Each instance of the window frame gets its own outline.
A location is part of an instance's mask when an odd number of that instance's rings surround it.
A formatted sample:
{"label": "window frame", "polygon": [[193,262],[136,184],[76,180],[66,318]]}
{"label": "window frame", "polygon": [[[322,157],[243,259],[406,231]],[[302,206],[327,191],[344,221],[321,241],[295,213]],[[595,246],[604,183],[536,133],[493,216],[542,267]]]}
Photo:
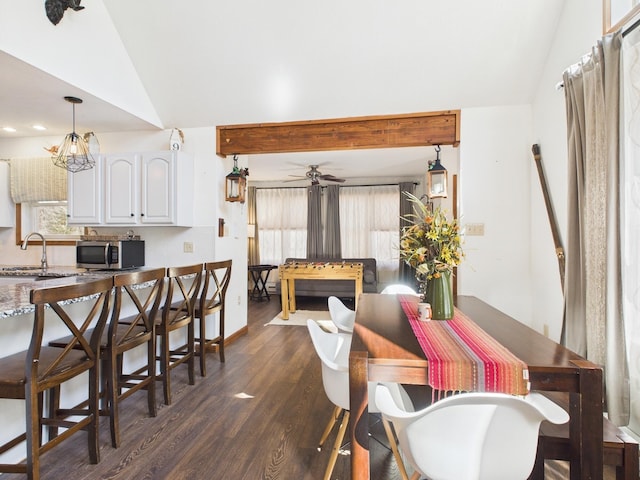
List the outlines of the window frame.
{"label": "window frame", "polygon": [[[22,229],[22,204],[18,202],[15,206],[15,237],[16,245],[22,245],[23,241],[24,241]],[[46,239],[47,245],[62,246],[75,246],[77,240],[73,239],[66,240],[54,239]],[[35,245],[42,245],[42,241],[38,239],[34,239],[29,242]],[[87,227],[84,227],[84,234],[88,233],[87,232]]]}
{"label": "window frame", "polygon": [[612,11],[611,4],[613,0],[603,0],[603,34],[606,34],[614,32],[621,28],[637,15],[640,14],[640,2],[634,6],[625,14],[612,25],[611,13]]}

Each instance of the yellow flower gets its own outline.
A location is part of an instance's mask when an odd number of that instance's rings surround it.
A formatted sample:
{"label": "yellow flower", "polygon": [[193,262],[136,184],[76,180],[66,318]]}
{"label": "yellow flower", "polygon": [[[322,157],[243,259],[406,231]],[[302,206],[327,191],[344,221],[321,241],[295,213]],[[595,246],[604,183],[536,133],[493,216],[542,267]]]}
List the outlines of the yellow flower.
{"label": "yellow flower", "polygon": [[464,254],[461,248],[461,239],[459,233],[459,226],[456,220],[449,221],[440,207],[431,212],[418,198],[406,192],[407,197],[414,205],[414,213],[403,218],[411,224],[403,228],[400,243],[400,258],[416,270],[416,274],[421,280],[441,277],[442,271],[452,271],[455,266],[459,265]]}

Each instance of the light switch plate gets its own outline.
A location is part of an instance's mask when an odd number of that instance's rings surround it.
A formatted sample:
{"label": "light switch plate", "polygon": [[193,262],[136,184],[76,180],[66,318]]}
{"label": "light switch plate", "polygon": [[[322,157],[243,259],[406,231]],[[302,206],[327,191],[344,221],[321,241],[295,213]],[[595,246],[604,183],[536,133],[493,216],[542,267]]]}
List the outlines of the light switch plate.
{"label": "light switch plate", "polygon": [[483,236],[484,234],[484,224],[482,223],[468,223],[465,227],[465,231],[466,235],[473,236]]}

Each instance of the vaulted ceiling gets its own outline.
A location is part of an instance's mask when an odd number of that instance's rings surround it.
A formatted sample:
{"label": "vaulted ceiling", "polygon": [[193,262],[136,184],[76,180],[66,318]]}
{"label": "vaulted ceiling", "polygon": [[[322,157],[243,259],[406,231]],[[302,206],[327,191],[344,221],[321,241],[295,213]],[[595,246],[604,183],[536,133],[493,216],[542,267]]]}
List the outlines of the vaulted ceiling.
{"label": "vaulted ceiling", "polygon": [[[17,116],[48,123],[48,134],[64,134],[69,128],[69,107],[60,97],[72,94],[91,98],[78,111],[78,123],[97,132],[200,127],[244,123],[288,121],[415,112],[530,103],[533,99],[564,2],[557,0],[401,0],[329,0],[322,2],[239,0],[228,2],[193,0],[184,3],[168,0],[104,0],[105,14],[109,16],[162,125],[156,125],[97,95],[91,94],[0,51],[0,126],[14,123]],[[286,156],[287,162],[299,165],[314,163],[342,163],[338,153],[330,156]],[[65,22],[80,22],[95,3],[84,1],[85,10],[75,12],[69,9],[56,29],[63,29]],[[398,155],[434,157],[432,152],[409,151]],[[252,161],[252,175],[259,175],[259,161]],[[369,162],[381,153],[370,151]],[[107,71],[103,74],[117,76],[119,72]],[[0,139],[10,136],[0,131]],[[42,135],[34,131],[24,135]]]}

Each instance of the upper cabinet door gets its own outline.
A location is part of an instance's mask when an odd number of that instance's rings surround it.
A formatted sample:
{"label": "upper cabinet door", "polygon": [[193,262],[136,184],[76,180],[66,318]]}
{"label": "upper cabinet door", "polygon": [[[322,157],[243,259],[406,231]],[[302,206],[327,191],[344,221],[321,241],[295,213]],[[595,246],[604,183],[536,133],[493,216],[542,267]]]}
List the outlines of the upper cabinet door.
{"label": "upper cabinet door", "polygon": [[139,201],[139,187],[138,154],[115,154],[105,156],[105,223],[126,225],[139,223],[140,216]]}
{"label": "upper cabinet door", "polygon": [[143,153],[141,160],[141,211],[140,222],[144,224],[175,224],[176,188],[176,158],[173,152],[161,152],[159,153]]}
{"label": "upper cabinet door", "polygon": [[94,168],[73,173],[69,172],[67,176],[68,180],[68,194],[67,223],[77,225],[99,225],[102,221],[102,157],[97,157]]}

